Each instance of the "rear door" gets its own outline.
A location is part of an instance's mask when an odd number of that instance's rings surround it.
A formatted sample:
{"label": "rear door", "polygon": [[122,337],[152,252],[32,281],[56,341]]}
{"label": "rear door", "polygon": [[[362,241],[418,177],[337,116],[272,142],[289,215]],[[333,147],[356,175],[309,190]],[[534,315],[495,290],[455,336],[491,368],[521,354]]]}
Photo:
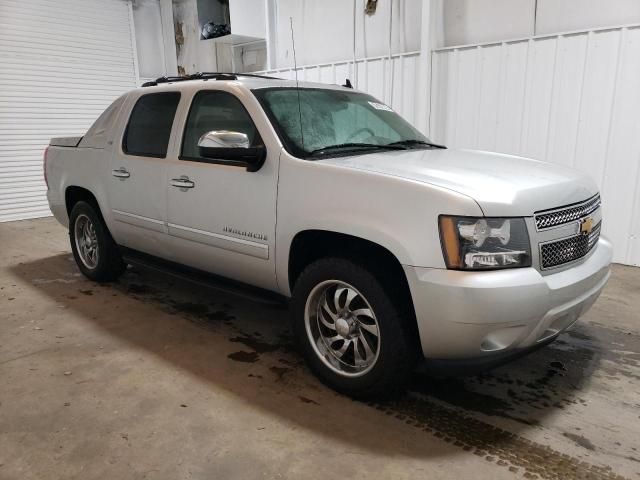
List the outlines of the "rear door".
{"label": "rear door", "polygon": [[144,94],[136,99],[126,124],[119,147],[115,148],[111,161],[109,184],[109,198],[114,222],[112,233],[119,244],[147,253],[167,258],[170,256],[166,246],[166,186],[167,156],[171,139],[175,115],[180,99],[180,92],[174,91]]}
{"label": "rear door", "polygon": [[[227,91],[215,90],[201,90],[194,95],[185,123],[182,142],[177,159],[170,161],[167,172],[168,176],[167,213],[169,241],[173,254],[180,263],[255,285],[266,289],[276,289],[274,258],[277,182],[279,147],[267,143],[267,155],[264,165],[256,172],[248,172],[245,167],[224,158],[204,158],[199,155],[197,141],[205,132],[224,130],[246,133],[253,146],[262,144],[267,135],[261,135],[247,109],[237,96]],[[254,98],[255,105],[249,108],[259,108]]]}

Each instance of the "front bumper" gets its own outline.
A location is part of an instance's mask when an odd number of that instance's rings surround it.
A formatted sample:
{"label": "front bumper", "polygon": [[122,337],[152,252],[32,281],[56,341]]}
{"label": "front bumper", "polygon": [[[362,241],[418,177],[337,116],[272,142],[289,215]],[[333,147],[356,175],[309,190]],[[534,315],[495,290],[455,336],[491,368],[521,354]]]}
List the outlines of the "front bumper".
{"label": "front bumper", "polygon": [[609,266],[612,258],[612,247],[609,241],[601,237],[586,259],[580,264],[557,273],[543,275],[533,268],[480,272],[471,272],[404,266],[413,299],[423,353],[428,359],[462,359],[490,357],[546,343],[573,324],[594,303],[610,276]]}

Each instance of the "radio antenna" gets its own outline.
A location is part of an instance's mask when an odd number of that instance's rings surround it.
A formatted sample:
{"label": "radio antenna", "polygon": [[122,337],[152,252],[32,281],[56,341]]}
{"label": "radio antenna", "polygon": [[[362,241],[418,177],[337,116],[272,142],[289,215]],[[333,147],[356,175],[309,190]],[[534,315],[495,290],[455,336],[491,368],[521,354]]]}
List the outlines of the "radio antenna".
{"label": "radio antenna", "polygon": [[293,20],[290,16],[290,24],[292,44],[293,55],[294,65],[294,69],[296,85],[297,98],[298,102],[299,120],[302,149],[304,150],[304,140],[302,120],[300,93],[298,78],[297,62],[296,57],[295,44],[293,24]]}

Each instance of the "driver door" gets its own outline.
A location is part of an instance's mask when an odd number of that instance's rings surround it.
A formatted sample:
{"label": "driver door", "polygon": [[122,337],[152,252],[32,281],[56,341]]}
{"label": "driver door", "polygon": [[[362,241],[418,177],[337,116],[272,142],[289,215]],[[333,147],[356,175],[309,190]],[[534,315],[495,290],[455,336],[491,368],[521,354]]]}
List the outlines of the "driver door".
{"label": "driver door", "polygon": [[246,134],[253,145],[262,144],[262,138],[245,107],[239,99],[229,92],[217,90],[201,90],[194,95],[186,120],[179,155],[170,161],[167,170],[167,204],[168,238],[175,259],[183,264],[267,289],[276,289],[274,256],[275,250],[276,198],[279,150],[268,148],[265,162],[257,172],[250,172],[237,161],[223,158],[205,158],[200,155],[198,140],[209,131],[232,131]]}

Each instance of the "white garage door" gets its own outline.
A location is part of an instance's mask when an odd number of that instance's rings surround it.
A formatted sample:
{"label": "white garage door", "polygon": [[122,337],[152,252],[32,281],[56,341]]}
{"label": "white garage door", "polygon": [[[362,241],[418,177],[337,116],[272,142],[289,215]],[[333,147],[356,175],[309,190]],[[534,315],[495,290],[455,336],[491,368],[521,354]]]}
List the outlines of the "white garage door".
{"label": "white garage door", "polygon": [[42,153],[50,138],[57,136],[81,136],[115,97],[136,86],[136,72],[128,3],[124,0],[0,0],[0,222],[50,215],[45,195],[46,191],[42,173]]}

